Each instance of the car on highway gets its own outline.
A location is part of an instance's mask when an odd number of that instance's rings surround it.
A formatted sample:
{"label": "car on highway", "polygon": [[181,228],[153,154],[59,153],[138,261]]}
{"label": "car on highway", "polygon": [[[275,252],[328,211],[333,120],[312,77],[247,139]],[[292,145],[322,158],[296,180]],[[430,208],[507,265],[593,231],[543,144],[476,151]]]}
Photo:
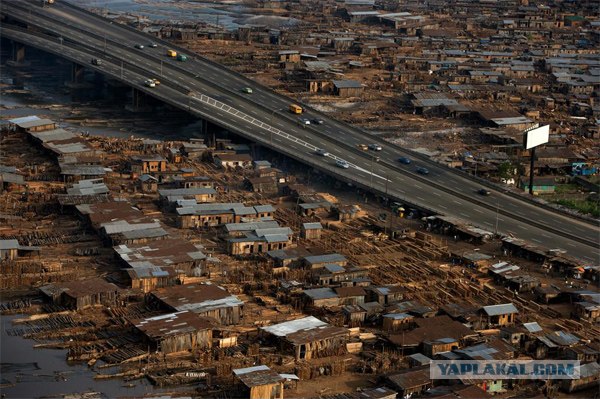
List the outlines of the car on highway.
{"label": "car on highway", "polygon": [[159,46],[156,43],[152,42],[151,41],[148,45],[148,47],[152,48],[156,48]]}
{"label": "car on highway", "polygon": [[428,175],[429,174],[429,170],[427,168],[419,166],[419,167],[416,168],[417,173],[424,175]]}
{"label": "car on highway", "polygon": [[161,84],[161,82],[157,79],[152,79],[155,85],[157,86]]}
{"label": "car on highway", "polygon": [[374,151],[382,151],[382,146],[378,144],[373,143],[368,145],[368,149]]}
{"label": "car on highway", "polygon": [[148,87],[150,87],[152,88],[156,86],[155,81],[152,79],[148,79],[144,81],[144,85]]}
{"label": "car on highway", "polygon": [[253,92],[252,88],[248,87],[243,87],[241,91],[244,93],[248,94],[252,94]]}
{"label": "car on highway", "polygon": [[306,125],[310,125],[311,123],[312,122],[308,119],[304,118],[300,118],[299,120],[301,124]]}
{"label": "car on highway", "polygon": [[94,58],[91,60],[91,64],[98,66],[102,65],[102,60],[95,58]]}
{"label": "car on highway", "polygon": [[134,47],[138,49],[144,49],[144,45],[140,44],[135,44]]}
{"label": "car on highway", "polygon": [[366,151],[368,150],[368,146],[365,144],[358,144],[357,147],[362,150]]}
{"label": "car on highway", "polygon": [[324,123],[325,122],[321,119],[312,119],[312,121],[310,121],[314,124],[316,124],[320,125]]}
{"label": "car on highway", "polygon": [[401,163],[407,165],[411,163],[411,160],[409,158],[405,157],[401,157],[397,160]]}
{"label": "car on highway", "polygon": [[487,196],[491,195],[491,192],[485,188],[482,188],[477,191],[479,195]]}
{"label": "car on highway", "polygon": [[317,155],[325,157],[325,156],[329,156],[329,153],[324,149],[317,149],[316,152]]}
{"label": "car on highway", "polygon": [[347,169],[348,169],[350,165],[349,164],[347,161],[343,160],[337,160],[336,162],[336,166],[340,168]]}

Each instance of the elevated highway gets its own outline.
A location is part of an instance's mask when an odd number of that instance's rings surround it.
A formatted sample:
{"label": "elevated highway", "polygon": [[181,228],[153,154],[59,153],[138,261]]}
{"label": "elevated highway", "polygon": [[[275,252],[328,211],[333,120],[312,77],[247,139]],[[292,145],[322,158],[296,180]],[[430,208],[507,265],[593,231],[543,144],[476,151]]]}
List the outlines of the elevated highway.
{"label": "elevated highway", "polygon": [[[61,1],[51,7],[41,8],[37,2],[3,0],[0,10],[2,14],[21,24],[21,28],[3,22],[0,34],[5,37],[55,54],[119,80],[145,93],[277,151],[347,182],[395,200],[416,205],[433,212],[459,218],[489,231],[513,235],[550,248],[560,248],[591,263],[598,263],[600,254],[598,247],[600,232],[597,224],[584,222],[535,205],[530,202],[493,188],[488,198],[476,194],[482,183],[457,172],[310,109],[301,117],[323,119],[323,125],[302,125],[297,116],[286,112],[291,100],[219,65],[189,53],[185,50],[128,27],[122,26]],[[190,56],[188,62],[180,62],[166,56],[166,49],[174,49]],[[384,150],[376,152],[358,150],[359,143],[379,143]],[[147,78],[157,78],[163,83],[153,89],[142,84]],[[397,160],[401,155],[413,159],[412,165],[400,165]],[[425,166],[430,172],[426,177],[416,173],[415,166]],[[345,169],[335,167],[335,160],[346,160],[351,168]],[[317,148],[324,148],[330,155],[322,158],[314,153]],[[242,94],[243,87],[252,87],[253,94]],[[101,65],[91,65],[91,58],[102,59]],[[136,43],[146,46],[143,50],[135,48]],[[150,42],[159,44],[156,48],[147,47]]]}

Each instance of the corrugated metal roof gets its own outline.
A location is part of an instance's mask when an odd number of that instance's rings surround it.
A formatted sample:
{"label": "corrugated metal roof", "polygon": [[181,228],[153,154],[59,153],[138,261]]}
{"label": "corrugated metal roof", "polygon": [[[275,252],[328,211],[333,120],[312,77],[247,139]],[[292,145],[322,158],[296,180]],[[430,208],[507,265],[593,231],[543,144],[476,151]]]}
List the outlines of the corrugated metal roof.
{"label": "corrugated metal roof", "polygon": [[325,299],[337,298],[339,296],[330,288],[325,287],[323,288],[319,288],[304,290],[303,293],[309,297],[314,300]]}
{"label": "corrugated metal roof", "polygon": [[0,240],[0,249],[4,250],[11,249],[18,249],[20,246],[19,242],[15,239],[8,239],[6,240]]}
{"label": "corrugated metal roof", "polygon": [[308,256],[304,258],[307,263],[310,264],[331,263],[340,262],[344,262],[347,260],[346,259],[343,255],[335,253],[334,254],[316,255],[312,256]]}
{"label": "corrugated metal roof", "polygon": [[303,225],[302,225],[305,230],[316,229],[322,229],[323,227],[320,222],[312,222],[310,223],[303,223]]}
{"label": "corrugated metal roof", "polygon": [[512,303],[509,303],[505,304],[500,304],[496,305],[484,306],[483,309],[489,317],[490,316],[494,316],[507,314],[514,313],[518,313],[518,311],[516,307]]}
{"label": "corrugated metal roof", "polygon": [[279,337],[284,337],[292,333],[298,332],[298,331],[314,329],[315,328],[327,326],[328,324],[318,319],[313,316],[309,316],[303,318],[289,321],[277,324],[270,326],[260,328],[269,333]]}
{"label": "corrugated metal roof", "polygon": [[527,323],[523,323],[524,328],[526,328],[529,332],[533,333],[538,332],[544,331],[543,330],[540,325],[536,322],[529,322]]}
{"label": "corrugated metal roof", "polygon": [[234,369],[233,372],[246,386],[250,388],[260,386],[277,384],[281,382],[285,379],[267,366],[261,365],[262,366],[257,366],[240,369]]}

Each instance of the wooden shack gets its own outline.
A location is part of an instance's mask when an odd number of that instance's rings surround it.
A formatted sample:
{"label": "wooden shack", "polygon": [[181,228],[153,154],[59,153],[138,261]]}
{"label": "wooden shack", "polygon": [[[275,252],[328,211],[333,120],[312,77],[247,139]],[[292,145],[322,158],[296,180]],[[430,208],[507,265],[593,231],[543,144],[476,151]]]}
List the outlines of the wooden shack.
{"label": "wooden shack", "polygon": [[66,307],[70,309],[80,310],[88,307],[100,305],[109,306],[114,306],[118,305],[120,289],[115,285],[100,278],[93,278],[86,280],[82,280],[52,284],[40,288],[41,292],[52,300],[54,304]]}
{"label": "wooden shack", "polygon": [[197,349],[207,349],[212,347],[212,323],[210,319],[201,317],[194,313],[189,311],[181,311],[139,320],[136,320],[131,322],[135,327],[144,337],[148,344],[151,344],[153,349],[166,354],[185,351],[191,351]]}
{"label": "wooden shack", "polygon": [[342,311],[345,316],[345,323],[350,327],[354,327],[362,325],[365,321],[367,315],[367,311],[357,305],[347,305],[342,307]]}
{"label": "wooden shack", "polygon": [[414,316],[406,313],[392,313],[383,315],[383,330],[388,332],[393,331],[397,331],[406,330],[410,328],[413,324]]}
{"label": "wooden shack", "polygon": [[149,305],[157,304],[160,307],[174,311],[178,311],[189,310],[201,316],[211,317],[225,325],[230,325],[239,323],[242,316],[243,302],[234,295],[230,294],[225,288],[211,284],[187,284],[160,289],[150,293],[148,300]]}
{"label": "wooden shack", "polygon": [[273,337],[279,342],[280,347],[283,352],[291,353],[295,355],[296,360],[307,360],[320,357],[341,355],[346,353],[346,346],[349,336],[349,332],[346,328],[332,326],[312,316],[285,322],[266,327],[262,327],[261,330]]}
{"label": "wooden shack", "polygon": [[303,224],[301,228],[301,237],[305,239],[313,239],[317,240],[321,238],[321,233],[323,229],[323,226],[318,222],[313,222],[311,223],[303,223]]}
{"label": "wooden shack", "polygon": [[232,370],[236,378],[243,385],[240,389],[241,397],[252,399],[283,399],[284,387],[283,388],[284,379],[283,377],[265,365],[260,365],[251,367]]}
{"label": "wooden shack", "polygon": [[357,286],[349,286],[347,287],[341,287],[335,288],[335,292],[338,295],[340,304],[345,305],[356,305],[363,304],[365,301],[366,292],[363,287]]}
{"label": "wooden shack", "polygon": [[423,393],[433,386],[432,381],[430,378],[430,374],[429,365],[411,369],[398,373],[389,375],[387,378],[394,388],[398,388],[401,397],[409,397]]}
{"label": "wooden shack", "polygon": [[483,316],[487,317],[487,323],[486,328],[499,327],[513,324],[515,320],[516,315],[518,311],[515,306],[511,303],[502,304],[487,306],[482,307],[479,312]]}
{"label": "wooden shack", "polygon": [[458,339],[452,338],[439,338],[434,340],[428,340],[423,342],[423,353],[428,357],[432,358],[438,353],[451,351],[460,347]]}

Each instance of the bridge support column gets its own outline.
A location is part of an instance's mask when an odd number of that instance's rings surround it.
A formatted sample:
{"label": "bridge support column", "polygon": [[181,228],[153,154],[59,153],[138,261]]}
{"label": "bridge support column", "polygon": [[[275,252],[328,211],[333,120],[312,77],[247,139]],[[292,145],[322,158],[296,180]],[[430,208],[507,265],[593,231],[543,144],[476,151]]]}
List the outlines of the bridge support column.
{"label": "bridge support column", "polygon": [[64,83],[66,86],[72,89],[93,89],[93,84],[89,83],[84,80],[85,74],[85,67],[81,65],[76,63],[72,63],[71,72],[71,80]]}
{"label": "bridge support column", "polygon": [[31,63],[25,60],[25,45],[14,41],[12,43],[12,59],[7,61],[7,65],[15,67],[27,66]]}
{"label": "bridge support column", "polygon": [[126,109],[133,112],[147,112],[151,110],[151,107],[147,103],[147,97],[145,93],[136,89],[137,88],[132,88],[132,101],[130,105],[126,105]]}
{"label": "bridge support column", "polygon": [[76,63],[73,63],[72,66],[71,75],[71,79],[73,83],[82,83],[84,79],[84,74],[85,70],[84,67]]}

